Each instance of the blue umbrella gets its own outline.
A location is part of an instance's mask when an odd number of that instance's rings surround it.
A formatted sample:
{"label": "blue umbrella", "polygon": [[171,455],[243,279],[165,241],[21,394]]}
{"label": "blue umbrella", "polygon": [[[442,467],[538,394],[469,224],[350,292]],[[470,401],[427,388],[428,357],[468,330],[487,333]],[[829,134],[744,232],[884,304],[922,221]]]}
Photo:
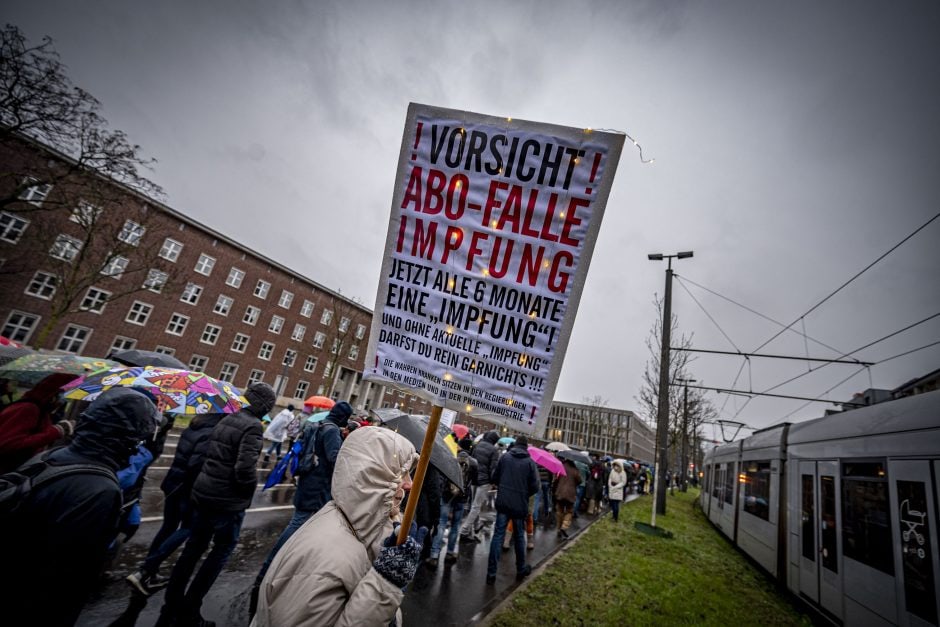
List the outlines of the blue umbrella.
{"label": "blue umbrella", "polygon": [[306,422],[310,423],[314,423],[319,422],[326,418],[330,412],[328,411],[322,411],[317,413],[313,414],[309,417],[308,417]]}
{"label": "blue umbrella", "polygon": [[297,440],[282,460],[278,462],[269,475],[262,490],[263,491],[279,484],[282,480],[288,467],[290,467],[293,476],[296,472],[299,461],[299,456],[302,446],[301,442]]}
{"label": "blue umbrella", "polygon": [[515,438],[507,436],[499,439],[497,443],[498,445],[502,445],[509,446],[515,443]]}

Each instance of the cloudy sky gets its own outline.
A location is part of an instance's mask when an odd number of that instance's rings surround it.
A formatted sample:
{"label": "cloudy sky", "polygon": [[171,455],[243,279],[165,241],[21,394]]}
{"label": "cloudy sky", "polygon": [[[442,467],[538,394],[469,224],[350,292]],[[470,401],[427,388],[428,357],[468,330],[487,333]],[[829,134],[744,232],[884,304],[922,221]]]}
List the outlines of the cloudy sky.
{"label": "cloudy sky", "polygon": [[[657,314],[651,300],[663,290],[664,263],[647,261],[647,253],[695,250],[695,258],[677,262],[674,306],[680,326],[698,348],[753,352],[781,328],[713,294],[721,295],[786,325],[797,318],[940,211],[940,6],[933,2],[549,2],[355,2],[59,2],[6,0],[3,14],[32,40],[51,35],[75,82],[102,100],[106,117],[159,162],[152,178],[165,187],[168,204],[328,286],[373,306],[407,104],[413,102],[566,125],[620,130],[637,138],[654,165],[643,165],[634,149],[624,149],[555,398],[576,402],[599,395],[613,407],[634,409],[647,353],[644,341]],[[940,218],[795,325],[826,347],[787,331],[762,348],[765,353],[837,357],[940,311]],[[845,399],[871,385],[888,389],[940,366],[940,345],[863,370],[837,386],[858,368],[833,364],[773,390],[778,394]],[[807,362],[754,359],[741,372],[742,358],[701,356],[692,365],[693,376],[709,386],[763,391],[808,370]],[[827,405],[766,397],[752,400],[712,394],[723,415],[757,427],[819,416]],[[940,317],[854,355],[873,362],[940,340]]]}

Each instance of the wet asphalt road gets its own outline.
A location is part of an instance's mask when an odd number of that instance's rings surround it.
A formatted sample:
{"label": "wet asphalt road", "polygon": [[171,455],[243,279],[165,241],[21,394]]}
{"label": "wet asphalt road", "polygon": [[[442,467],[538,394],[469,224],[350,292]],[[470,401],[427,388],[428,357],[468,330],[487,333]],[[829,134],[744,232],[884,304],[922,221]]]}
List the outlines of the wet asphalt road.
{"label": "wet asphalt road", "polygon": [[[402,608],[405,625],[466,625],[482,618],[516,587],[513,549],[503,552],[495,585],[487,585],[485,581],[489,544],[495,512],[484,509],[486,541],[479,543],[458,543],[459,557],[456,563],[446,564],[442,556],[436,569],[422,564],[406,593]],[[244,521],[239,544],[203,604],[202,615],[220,626],[242,627],[248,624],[248,591],[268,552],[292,515],[291,499],[293,490],[289,485],[262,492],[259,488]],[[82,627],[108,625],[124,612],[130,600],[130,587],[123,579],[141,563],[158,528],[163,496],[158,487],[175,450],[171,439],[163,457],[148,471],[148,484],[142,499],[144,521],[139,531],[123,549],[113,569],[115,580],[102,585],[100,592],[87,604],[77,624]],[[534,550],[528,552],[527,560],[534,568],[558,550],[563,542],[557,538],[555,530],[536,526]],[[163,598],[163,591],[150,598],[145,608],[140,613],[136,624],[147,627],[155,624]],[[597,518],[583,515],[574,521],[570,532],[575,536]],[[175,556],[164,564],[162,574],[168,574]]]}

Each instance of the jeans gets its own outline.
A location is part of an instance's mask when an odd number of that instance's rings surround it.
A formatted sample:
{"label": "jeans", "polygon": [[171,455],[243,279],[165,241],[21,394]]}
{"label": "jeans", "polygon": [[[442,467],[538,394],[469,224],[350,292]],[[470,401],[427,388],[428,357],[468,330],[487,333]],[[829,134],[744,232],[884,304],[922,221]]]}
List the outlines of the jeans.
{"label": "jeans", "polygon": [[169,494],[166,498],[164,506],[164,518],[162,526],[155,536],[151,544],[146,558],[141,569],[146,574],[152,575],[157,573],[162,563],[180,547],[191,536],[192,514],[192,506],[187,495],[180,495],[179,492]]}
{"label": "jeans", "polygon": [[487,498],[490,486],[489,484],[484,484],[475,487],[473,500],[470,509],[469,513],[463,523],[460,533],[466,536],[474,534],[474,526],[478,521],[483,504]]}
{"label": "jeans", "polygon": [[451,503],[447,502],[442,499],[440,508],[441,514],[438,524],[437,531],[434,537],[430,555],[433,558],[437,558],[440,554],[443,542],[443,536],[450,514],[453,513],[453,520],[448,534],[447,547],[447,553],[456,553],[456,546],[464,510],[465,504],[461,502],[457,503]]}
{"label": "jeans", "polygon": [[611,509],[614,522],[618,521],[619,516],[619,512],[621,501],[619,500],[611,499],[609,502]]}
{"label": "jeans", "polygon": [[548,517],[552,509],[551,481],[541,481],[541,490],[535,494],[535,503],[533,511],[533,516],[536,523],[544,516]]}
{"label": "jeans", "polygon": [[[497,512],[493,536],[491,541],[488,562],[487,577],[495,577],[507,526],[511,518],[507,513]],[[515,551],[517,574],[522,572],[526,565],[526,551],[525,518],[513,518],[513,536]]]}
{"label": "jeans", "polygon": [[[190,537],[172,571],[166,594],[162,612],[176,616],[198,614],[203,599],[224,567],[237,543],[242,523],[245,515],[244,511],[236,512],[221,512],[210,510],[201,510],[197,508],[194,515]],[[212,547],[190,584],[190,578],[199,560],[212,543]]]}
{"label": "jeans", "polygon": [[578,485],[576,492],[576,499],[574,505],[573,511],[574,515],[577,515],[585,490],[585,486],[582,482],[582,484]]}
{"label": "jeans", "polygon": [[271,453],[276,450],[277,457],[281,457],[282,444],[284,443],[276,441],[272,441],[271,444],[265,454],[266,457],[270,457]]}

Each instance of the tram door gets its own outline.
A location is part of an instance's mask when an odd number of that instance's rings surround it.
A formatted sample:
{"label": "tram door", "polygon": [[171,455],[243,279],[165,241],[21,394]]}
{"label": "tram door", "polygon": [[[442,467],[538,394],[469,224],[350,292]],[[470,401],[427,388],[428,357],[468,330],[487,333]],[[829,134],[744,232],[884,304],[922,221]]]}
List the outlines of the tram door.
{"label": "tram door", "polygon": [[802,460],[799,466],[800,541],[800,592],[837,618],[842,619],[842,589],[840,571],[841,556],[840,551],[841,522],[840,517],[840,478],[838,462],[830,461],[811,462]]}
{"label": "tram door", "polygon": [[[894,547],[898,548],[894,553],[898,604],[899,624],[916,626],[927,625],[938,625],[940,590],[940,563],[938,565],[936,503],[940,495],[940,485],[934,485],[930,470],[931,461],[923,460],[890,461],[888,470],[890,498],[894,513],[891,519],[894,528],[892,534]],[[940,471],[940,461],[933,461],[935,477]]]}

